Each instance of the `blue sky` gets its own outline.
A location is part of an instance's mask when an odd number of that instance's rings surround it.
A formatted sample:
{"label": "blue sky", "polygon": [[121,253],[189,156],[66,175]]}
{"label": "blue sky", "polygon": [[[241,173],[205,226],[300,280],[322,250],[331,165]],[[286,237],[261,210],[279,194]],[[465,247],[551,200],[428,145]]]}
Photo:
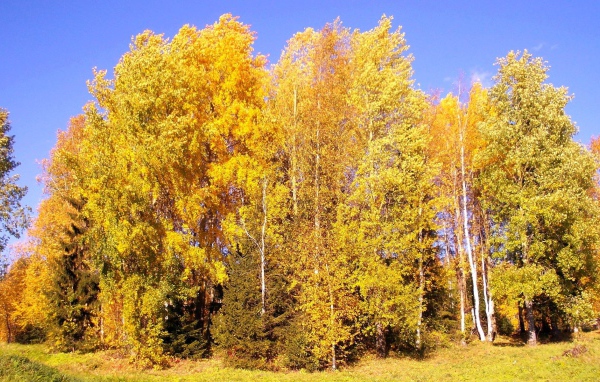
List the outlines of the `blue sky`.
{"label": "blue sky", "polygon": [[57,130],[66,128],[69,118],[80,113],[84,104],[91,99],[85,82],[92,77],[92,67],[111,70],[128,48],[132,36],[148,29],[172,37],[183,24],[191,24],[201,28],[216,21],[221,14],[230,13],[238,16],[257,33],[256,51],[268,55],[271,63],[276,62],[287,40],[295,33],[309,27],[319,29],[339,16],[345,26],[354,29],[367,30],[373,28],[383,14],[394,16],[394,25],[402,27],[415,60],[413,65],[416,81],[425,92],[437,89],[444,94],[453,90],[456,79],[462,72],[467,79],[478,77],[488,86],[496,69],[494,61],[509,51],[527,49],[536,56],[542,56],[551,66],[549,82],[557,86],[567,86],[575,98],[566,110],[581,130],[575,139],[587,144],[592,136],[600,136],[600,2],[596,1],[368,1],[142,1],[49,1],[1,0],[0,8],[0,107],[8,109],[16,141],[15,155],[21,166],[16,170],[21,176],[20,184],[29,186],[29,193],[24,202],[35,209],[43,197],[42,188],[35,180],[40,171],[38,161],[47,157],[55,142]]}

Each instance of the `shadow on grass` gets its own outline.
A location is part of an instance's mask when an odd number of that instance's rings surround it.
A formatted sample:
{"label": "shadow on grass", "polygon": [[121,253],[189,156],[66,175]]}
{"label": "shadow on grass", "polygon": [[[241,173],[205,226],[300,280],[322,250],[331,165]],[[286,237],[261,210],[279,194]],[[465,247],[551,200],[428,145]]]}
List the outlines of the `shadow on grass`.
{"label": "shadow on grass", "polygon": [[32,361],[25,357],[14,355],[0,355],[0,381],[11,381],[15,380],[32,381],[70,382],[75,382],[80,380],[62,374],[56,369],[38,362]]}
{"label": "shadow on grass", "polygon": [[569,332],[562,331],[557,333],[538,333],[538,343],[546,344],[547,343],[570,343],[577,339],[577,334]]}
{"label": "shadow on grass", "polygon": [[[538,333],[537,338],[537,344],[560,343],[569,343],[573,342],[576,336],[569,332],[562,332],[558,333],[551,334],[545,333]],[[515,334],[509,337],[502,337],[494,342],[492,346],[501,347],[522,347],[527,346],[527,333],[523,334]]]}
{"label": "shadow on grass", "polygon": [[499,342],[497,342],[493,343],[493,346],[498,347],[524,347],[525,345],[526,344],[521,341],[519,339],[519,341]]}
{"label": "shadow on grass", "polygon": [[524,347],[526,344],[526,337],[519,334],[514,334],[510,336],[498,336],[493,343],[493,347]]}

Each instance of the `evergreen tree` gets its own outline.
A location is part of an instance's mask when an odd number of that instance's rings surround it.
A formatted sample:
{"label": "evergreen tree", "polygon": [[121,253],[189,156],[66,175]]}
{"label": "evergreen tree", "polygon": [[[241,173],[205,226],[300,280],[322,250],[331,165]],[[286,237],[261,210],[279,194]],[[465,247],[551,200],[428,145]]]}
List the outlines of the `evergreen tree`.
{"label": "evergreen tree", "polygon": [[[96,325],[94,318],[97,311],[99,287],[99,274],[90,266],[84,239],[87,221],[83,220],[73,221],[66,235],[71,240],[62,242],[64,253],[60,256],[53,257],[50,261],[52,280],[51,290],[46,291],[48,300],[54,308],[51,314],[51,325],[49,329],[49,339],[54,347],[61,350],[72,350],[92,347],[98,344],[94,329]],[[70,203],[80,212],[81,206],[74,202]]]}
{"label": "evergreen tree", "polygon": [[13,155],[14,136],[7,135],[10,130],[10,123],[8,119],[8,112],[0,107],[0,253],[4,250],[7,244],[9,237],[20,237],[20,233],[28,225],[28,215],[31,210],[27,207],[21,206],[21,200],[25,195],[27,191],[27,187],[21,187],[16,184],[20,175],[9,175],[20,164],[15,159]]}
{"label": "evergreen tree", "polygon": [[244,254],[237,250],[229,255],[228,281],[224,287],[223,294],[222,306],[218,314],[214,319],[215,323],[212,331],[217,347],[226,353],[226,362],[230,365],[245,368],[266,368],[268,362],[272,360],[274,355],[274,347],[273,338],[269,332],[266,314],[261,314],[262,309],[260,285],[257,281],[260,277],[259,272],[259,263],[253,254]]}
{"label": "evergreen tree", "polygon": [[210,345],[208,333],[208,329],[202,319],[204,315],[202,311],[202,301],[206,293],[198,293],[197,298],[192,300],[179,298],[175,296],[167,298],[166,309],[167,311],[164,326],[165,334],[163,338],[163,346],[165,353],[178,357],[192,359],[196,359],[207,356],[210,351]]}

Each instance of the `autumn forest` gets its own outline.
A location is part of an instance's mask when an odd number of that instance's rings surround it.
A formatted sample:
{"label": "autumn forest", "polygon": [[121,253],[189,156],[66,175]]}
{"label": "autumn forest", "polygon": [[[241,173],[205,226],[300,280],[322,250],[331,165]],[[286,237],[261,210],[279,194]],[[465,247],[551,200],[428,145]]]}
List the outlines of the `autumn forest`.
{"label": "autumn forest", "polygon": [[87,85],[92,99],[59,135],[40,176],[46,195],[33,220],[19,202],[26,190],[16,185],[12,171],[16,168],[8,112],[0,109],[0,152],[2,244],[26,230],[26,238],[12,248],[15,260],[0,272],[0,341],[45,344],[57,351],[121,350],[139,367],[166,367],[173,358],[203,358],[219,354],[230,367],[282,370],[340,368],[370,353],[382,358],[391,354],[424,355],[447,343],[493,342],[498,335],[517,336],[530,345],[592,328],[600,314],[598,267],[600,263],[600,138],[585,146],[573,140],[578,129],[564,110],[572,97],[567,89],[548,84],[548,63],[526,51],[514,51],[497,60],[492,87],[462,81],[451,94],[430,94],[420,90],[413,79],[412,60],[404,34],[385,16],[372,31],[350,30],[337,20],[318,30],[309,28],[290,37],[276,64],[253,52],[254,32],[235,17],[225,15],[204,30],[184,25],[172,39],[147,31],[133,38],[130,47],[111,72],[97,69]]}

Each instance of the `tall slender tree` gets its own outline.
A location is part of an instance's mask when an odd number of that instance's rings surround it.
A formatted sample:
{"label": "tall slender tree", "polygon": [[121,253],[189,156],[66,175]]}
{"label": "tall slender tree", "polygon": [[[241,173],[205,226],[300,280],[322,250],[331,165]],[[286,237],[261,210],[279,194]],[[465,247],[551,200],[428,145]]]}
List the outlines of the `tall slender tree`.
{"label": "tall slender tree", "polygon": [[[518,292],[525,305],[530,345],[537,344],[534,311],[536,298],[546,296],[567,308],[568,302],[582,294],[590,285],[589,276],[593,277],[593,255],[598,236],[594,227],[597,216],[597,209],[589,195],[595,167],[589,152],[572,140],[577,128],[563,110],[571,98],[565,88],[558,88],[546,83],[548,69],[544,62],[525,51],[521,54],[513,52],[498,60],[499,70],[490,93],[492,111],[480,126],[480,131],[487,145],[478,155],[479,166],[482,170],[479,180],[484,199],[484,208],[490,211],[494,225],[492,232],[497,241],[496,255],[513,269]],[[499,276],[509,277],[510,272],[505,269]]]}
{"label": "tall slender tree", "polygon": [[347,252],[353,265],[353,279],[360,295],[361,309],[369,319],[364,331],[368,337],[374,335],[378,354],[385,357],[388,345],[386,340],[391,330],[402,337],[415,338],[417,348],[421,346],[421,336],[426,287],[425,278],[427,264],[432,260],[431,234],[433,230],[432,203],[433,174],[438,170],[428,159],[426,149],[428,136],[423,121],[423,113],[426,107],[425,95],[413,89],[411,62],[413,57],[404,55],[407,48],[402,32],[391,30],[391,18],[383,17],[375,29],[362,33],[354,32],[352,42],[352,81],[349,93],[360,138],[361,162],[353,172],[353,181],[349,187],[349,196],[339,208],[335,234],[341,238],[342,250]]}

